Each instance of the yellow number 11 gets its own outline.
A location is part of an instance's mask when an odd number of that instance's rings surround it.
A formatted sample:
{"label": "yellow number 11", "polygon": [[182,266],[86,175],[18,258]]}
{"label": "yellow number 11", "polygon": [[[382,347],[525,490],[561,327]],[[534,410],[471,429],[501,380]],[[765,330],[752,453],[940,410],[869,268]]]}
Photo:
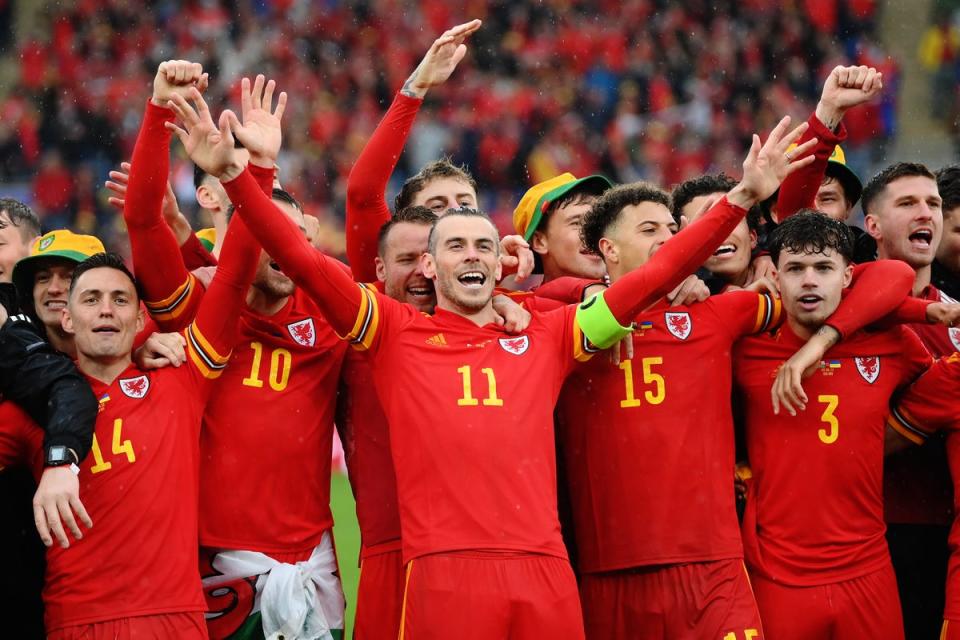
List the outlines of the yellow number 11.
{"label": "yellow number 11", "polygon": [[[464,365],[456,370],[462,375],[463,391],[463,396],[457,400],[458,406],[476,406],[481,402],[472,396],[472,382],[471,369],[470,365]],[[488,397],[482,400],[483,406],[503,406],[503,400],[497,396],[497,390],[495,374],[492,368],[482,368],[481,373],[485,374],[487,378],[488,388]]]}

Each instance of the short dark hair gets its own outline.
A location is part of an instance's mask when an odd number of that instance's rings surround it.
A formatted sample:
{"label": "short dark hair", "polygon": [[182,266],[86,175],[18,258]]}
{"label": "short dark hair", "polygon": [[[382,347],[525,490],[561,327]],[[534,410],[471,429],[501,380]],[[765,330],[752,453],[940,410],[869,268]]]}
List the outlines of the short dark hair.
{"label": "short dark hair", "polygon": [[[671,200],[671,214],[679,225],[683,208],[697,197],[720,193],[726,194],[737,185],[737,181],[723,173],[699,176],[683,182],[675,186],[670,196]],[[746,218],[748,226],[752,231],[759,231],[762,222],[763,214],[762,208],[758,204],[748,210]]]}
{"label": "short dark hair", "polygon": [[955,208],[960,207],[960,166],[956,165],[949,165],[938,170],[935,174],[939,193],[943,201],[942,207],[944,212]]}
{"label": "short dark hair", "polygon": [[621,213],[625,207],[650,202],[661,204],[670,209],[670,194],[654,185],[646,182],[636,182],[614,187],[608,190],[596,201],[591,209],[584,217],[581,228],[581,240],[587,250],[600,256],[599,241],[618,220]]}
{"label": "short dark hair", "polygon": [[498,242],[497,249],[499,253],[499,232],[492,220],[485,212],[475,209],[463,207],[458,209],[449,209],[443,217],[438,216],[433,222],[428,238],[428,253],[435,256],[436,246],[436,229],[439,222],[445,218],[454,217],[477,217],[482,218],[491,224],[495,231],[496,238]]}
{"label": "short dark hair", "polygon": [[599,180],[591,180],[582,183],[548,204],[547,208],[543,212],[540,221],[537,226],[537,230],[544,230],[546,227],[552,214],[562,208],[569,205],[577,205],[590,203],[607,191],[610,187],[606,186]]}
{"label": "short dark hair", "polygon": [[796,253],[815,253],[824,254],[828,249],[832,249],[843,257],[846,263],[852,262],[854,250],[854,238],[853,233],[848,226],[816,210],[805,208],[787,218],[772,231],[768,239],[768,249],[775,266],[783,249]]}
{"label": "short dark hair", "polygon": [[405,181],[395,199],[395,211],[399,211],[411,205],[415,197],[431,180],[439,178],[452,178],[460,180],[471,186],[473,190],[477,191],[477,182],[465,166],[456,166],[449,157],[445,157],[438,160],[428,163],[417,173]]}
{"label": "short dark hair", "polygon": [[432,226],[438,217],[434,211],[422,206],[409,206],[397,212],[385,223],[381,226],[378,236],[378,254],[382,257],[385,252],[387,238],[391,229],[396,225],[405,223]]}
{"label": "short dark hair", "polygon": [[865,214],[871,214],[871,205],[889,184],[898,179],[905,177],[925,177],[935,181],[938,179],[923,163],[903,162],[897,162],[883,169],[871,178],[863,189],[861,200],[861,205]]}
{"label": "short dark hair", "polygon": [[38,216],[29,206],[17,200],[10,198],[0,198],[0,212],[5,212],[10,223],[0,218],[0,229],[4,228],[9,224],[19,228],[22,239],[25,241],[31,240],[41,234],[41,224]]}
{"label": "short dark hair", "polygon": [[93,255],[78,264],[74,269],[68,295],[72,295],[81,276],[88,271],[99,268],[111,268],[122,272],[129,278],[134,286],[138,299],[142,299],[142,295],[139,284],[134,276],[127,267],[120,255],[112,252],[102,252]]}

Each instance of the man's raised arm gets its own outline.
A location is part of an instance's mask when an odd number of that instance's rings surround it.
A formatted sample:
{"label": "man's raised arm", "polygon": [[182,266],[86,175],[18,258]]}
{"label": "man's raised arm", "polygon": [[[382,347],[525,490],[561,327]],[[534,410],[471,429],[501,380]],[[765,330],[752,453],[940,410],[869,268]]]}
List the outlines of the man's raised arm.
{"label": "man's raised arm", "polygon": [[[801,136],[807,125],[803,123],[787,135],[790,118],[786,117],[773,129],[763,146],[756,134],[748,155],[743,164],[744,174],[740,183],[698,220],[685,228],[663,245],[651,258],[649,262],[617,281],[609,289],[597,295],[601,310],[605,307],[621,326],[628,326],[638,313],[660,299],[701,265],[733,230],[751,206],[771,195],[789,173],[812,162],[812,156],[806,155],[816,143],[815,138],[788,151],[789,145]],[[592,335],[587,323],[582,325],[587,338],[596,346],[605,348],[623,336]]]}
{"label": "man's raised arm", "polygon": [[449,29],[433,43],[423,59],[401,89],[359,156],[348,178],[346,204],[346,228],[347,256],[351,269],[359,282],[376,281],[375,261],[380,227],[390,218],[390,211],[385,199],[385,190],[405,145],[417,113],[429,89],[446,81],[466,53],[465,39],[480,27],[479,19]]}
{"label": "man's raised arm", "polygon": [[186,269],[177,240],[161,214],[169,172],[169,147],[171,135],[165,126],[174,120],[175,114],[167,105],[171,98],[191,90],[203,90],[208,82],[200,64],[183,61],[168,61],[160,64],[154,80],[153,94],[146,107],[142,124],[133,152],[123,213],[128,228],[135,272],[144,292],[144,303],[157,323],[166,331],[180,330],[193,319],[200,298],[196,281]]}

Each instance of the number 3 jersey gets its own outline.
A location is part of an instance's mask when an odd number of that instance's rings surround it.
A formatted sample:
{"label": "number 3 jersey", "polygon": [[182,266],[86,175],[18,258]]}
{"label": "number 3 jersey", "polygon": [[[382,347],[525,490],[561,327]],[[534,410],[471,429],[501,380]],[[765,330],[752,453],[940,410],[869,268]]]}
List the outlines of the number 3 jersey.
{"label": "number 3 jersey", "polygon": [[741,336],[771,328],[779,320],[779,300],[749,292],[731,292],[688,307],[670,307],[662,302],[639,316],[635,322],[634,357],[614,365],[604,353],[574,371],[563,387],[557,413],[560,448],[566,463],[580,571],[584,572],[607,571],[647,565],[740,558],[742,551],[733,495],[734,435],[731,407],[732,344]]}
{"label": "number 3 jersey", "polygon": [[780,365],[805,343],[785,325],[773,336],[750,337],[740,342],[735,353],[735,378],[745,413],[748,454],[753,473],[743,525],[745,559],[750,569],[769,579],[791,586],[815,586],[848,580],[879,570],[889,563],[883,511],[883,476],[885,425],[890,397],[898,387],[909,383],[931,365],[932,358],[912,331],[902,327],[875,333],[857,332],[828,351],[816,372],[802,382],[809,402],[793,417],[782,408],[779,415],[772,414],[771,387]]}

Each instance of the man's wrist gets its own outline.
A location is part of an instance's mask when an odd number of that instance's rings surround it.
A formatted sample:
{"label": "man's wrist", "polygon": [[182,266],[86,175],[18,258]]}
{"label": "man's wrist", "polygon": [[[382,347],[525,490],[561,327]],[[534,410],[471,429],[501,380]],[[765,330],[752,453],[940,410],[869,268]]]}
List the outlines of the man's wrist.
{"label": "man's wrist", "polygon": [[734,187],[727,195],[728,202],[743,209],[749,209],[759,201],[758,196],[741,182]]}
{"label": "man's wrist", "polygon": [[428,87],[417,84],[417,70],[405,81],[399,92],[408,97],[421,100],[427,95]]}
{"label": "man's wrist", "polygon": [[841,122],[846,110],[828,104],[821,100],[817,105],[815,112],[815,117],[827,128],[835,133]]}
{"label": "man's wrist", "polygon": [[230,182],[238,177],[244,170],[244,165],[236,164],[230,164],[221,173],[219,177],[218,177],[221,183]]}
{"label": "man's wrist", "polygon": [[79,463],[79,457],[74,449],[61,445],[52,445],[47,448],[45,456],[45,467],[56,467]]}

